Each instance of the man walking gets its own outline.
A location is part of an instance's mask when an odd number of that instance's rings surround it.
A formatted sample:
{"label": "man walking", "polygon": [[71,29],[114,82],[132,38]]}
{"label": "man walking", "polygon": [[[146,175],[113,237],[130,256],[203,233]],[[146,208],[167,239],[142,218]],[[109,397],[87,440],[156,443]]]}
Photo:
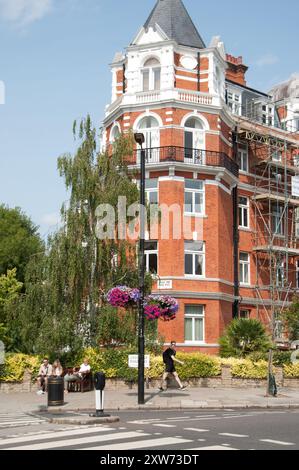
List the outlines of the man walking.
{"label": "man walking", "polygon": [[[186,389],[181,382],[175,368],[174,362],[176,362],[182,365],[185,364],[182,362],[175,358],[176,352],[176,342],[172,340],[170,347],[166,350],[164,351],[163,356],[163,361],[165,365],[165,372],[164,372],[160,388],[159,389],[160,391],[164,391],[167,389],[167,385],[166,380],[167,378],[171,373],[179,385],[180,390],[184,391]],[[164,388],[164,385],[166,385],[166,388]]]}

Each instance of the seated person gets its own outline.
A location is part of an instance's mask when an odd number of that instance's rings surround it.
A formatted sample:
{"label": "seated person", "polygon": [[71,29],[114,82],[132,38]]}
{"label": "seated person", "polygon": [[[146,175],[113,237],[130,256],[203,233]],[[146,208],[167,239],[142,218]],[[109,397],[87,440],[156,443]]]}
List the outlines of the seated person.
{"label": "seated person", "polygon": [[40,394],[44,394],[47,389],[48,377],[52,375],[52,367],[50,363],[49,365],[49,361],[48,358],[44,358],[39,370],[38,377],[37,381],[39,390],[38,390],[37,394],[42,395]]}
{"label": "seated person", "polygon": [[81,379],[85,376],[89,374],[91,369],[89,364],[87,363],[89,362],[87,358],[85,358],[83,364],[82,363],[80,367],[81,368],[75,367],[69,372],[64,376],[65,391],[68,393],[68,383],[78,381],[76,380]]}
{"label": "seated person", "polygon": [[61,377],[63,374],[63,369],[59,359],[56,359],[53,364],[52,369],[52,375],[56,377]]}

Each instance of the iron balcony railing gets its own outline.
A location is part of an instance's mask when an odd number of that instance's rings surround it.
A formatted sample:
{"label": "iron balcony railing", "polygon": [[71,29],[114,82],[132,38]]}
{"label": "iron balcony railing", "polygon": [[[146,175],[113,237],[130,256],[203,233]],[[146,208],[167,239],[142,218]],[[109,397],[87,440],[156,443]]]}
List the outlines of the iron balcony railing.
{"label": "iron balcony railing", "polygon": [[[213,167],[219,167],[224,168],[238,178],[239,172],[239,165],[234,161],[225,153],[207,150],[193,149],[175,146],[164,146],[166,147],[145,148],[146,164],[169,162],[181,162],[186,164]],[[133,156],[129,158],[129,162],[133,164],[140,164],[140,148],[133,151]]]}

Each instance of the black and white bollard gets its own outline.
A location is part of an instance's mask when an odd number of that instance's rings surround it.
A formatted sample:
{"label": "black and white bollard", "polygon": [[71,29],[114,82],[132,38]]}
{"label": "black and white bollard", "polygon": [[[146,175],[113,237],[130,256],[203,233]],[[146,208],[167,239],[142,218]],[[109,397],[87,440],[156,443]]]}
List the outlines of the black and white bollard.
{"label": "black and white bollard", "polygon": [[89,416],[94,417],[108,417],[111,415],[104,413],[104,398],[105,378],[105,374],[101,372],[97,372],[94,376],[95,395],[96,405],[96,413]]}

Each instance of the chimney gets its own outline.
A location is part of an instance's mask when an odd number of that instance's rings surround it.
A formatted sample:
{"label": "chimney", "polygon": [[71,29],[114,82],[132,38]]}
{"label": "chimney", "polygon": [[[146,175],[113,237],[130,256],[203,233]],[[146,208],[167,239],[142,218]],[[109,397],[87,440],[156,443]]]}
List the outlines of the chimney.
{"label": "chimney", "polygon": [[248,69],[248,67],[244,64],[243,63],[243,56],[235,57],[229,54],[226,54],[226,61],[228,65],[228,67],[226,73],[226,78],[231,81],[237,83],[237,84],[246,86],[246,84],[245,75]]}

